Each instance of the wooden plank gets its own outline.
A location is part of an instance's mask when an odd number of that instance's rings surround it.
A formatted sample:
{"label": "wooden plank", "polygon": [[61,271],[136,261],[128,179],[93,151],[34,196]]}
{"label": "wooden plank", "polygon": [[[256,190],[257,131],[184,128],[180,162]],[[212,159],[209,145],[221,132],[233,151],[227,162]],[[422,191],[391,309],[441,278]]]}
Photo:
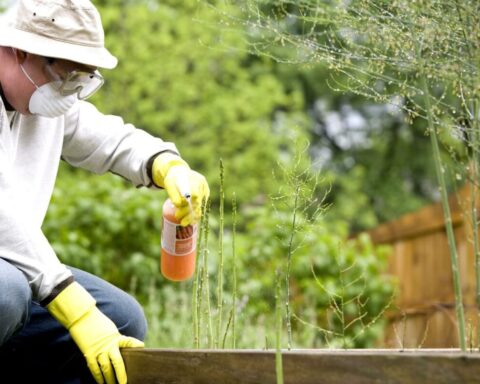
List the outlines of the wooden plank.
{"label": "wooden plank", "polygon": [[[431,384],[473,383],[478,382],[480,375],[480,353],[462,353],[456,350],[326,350],[301,350],[283,351],[282,355],[285,384],[381,384]],[[122,351],[127,371],[129,384],[276,384],[275,351],[243,350],[180,350],[158,349],[126,349]]]}

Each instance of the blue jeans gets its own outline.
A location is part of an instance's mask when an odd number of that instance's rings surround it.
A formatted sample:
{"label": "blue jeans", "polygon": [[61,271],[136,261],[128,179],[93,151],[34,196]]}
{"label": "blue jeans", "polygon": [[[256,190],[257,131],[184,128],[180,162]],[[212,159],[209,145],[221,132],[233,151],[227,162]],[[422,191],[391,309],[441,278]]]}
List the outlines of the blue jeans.
{"label": "blue jeans", "polygon": [[[31,290],[24,276],[17,268],[0,258],[0,373],[3,378],[11,378],[11,383],[20,384],[25,383],[66,384],[95,383],[87,367],[84,357],[70,336],[67,330],[50,315],[48,311],[31,300]],[[142,309],[133,297],[107,282],[91,274],[74,268],[71,268],[77,282],[90,292],[97,302],[97,307],[116,324],[121,334],[144,340],[146,332],[146,320]]]}

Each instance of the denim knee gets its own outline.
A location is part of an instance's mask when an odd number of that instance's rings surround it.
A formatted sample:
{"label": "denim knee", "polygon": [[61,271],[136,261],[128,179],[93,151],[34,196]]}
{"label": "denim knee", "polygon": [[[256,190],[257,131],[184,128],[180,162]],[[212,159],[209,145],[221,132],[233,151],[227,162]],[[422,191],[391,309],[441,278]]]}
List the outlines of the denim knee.
{"label": "denim knee", "polygon": [[75,277],[75,280],[88,290],[95,299],[97,303],[97,307],[108,317],[115,323],[121,334],[139,339],[144,340],[147,330],[147,324],[145,316],[140,305],[133,297],[117,287],[98,277],[87,272],[75,268],[69,267]]}
{"label": "denim knee", "polygon": [[113,300],[112,304],[116,309],[107,314],[116,325],[122,335],[134,337],[140,340],[145,340],[147,329],[147,322],[142,307],[132,296],[122,291]]}
{"label": "denim knee", "polygon": [[29,310],[31,302],[31,290],[25,277],[19,270],[2,260],[0,264],[0,345],[3,345],[10,337],[23,328],[29,317]]}

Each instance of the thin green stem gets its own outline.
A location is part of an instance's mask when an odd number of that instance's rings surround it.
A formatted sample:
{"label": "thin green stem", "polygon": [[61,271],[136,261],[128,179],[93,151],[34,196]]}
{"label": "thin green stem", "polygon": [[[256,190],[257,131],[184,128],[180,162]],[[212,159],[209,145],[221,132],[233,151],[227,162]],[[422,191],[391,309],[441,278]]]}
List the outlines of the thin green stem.
{"label": "thin green stem", "polygon": [[[478,115],[479,111],[478,98],[474,90],[474,96],[472,104],[472,111],[468,110],[467,102],[464,106],[466,110],[467,116],[471,116],[471,126],[472,132],[470,136],[471,153],[470,164],[473,168],[470,177],[471,192],[470,196],[471,202],[471,215],[475,265],[476,287],[477,319],[477,341],[479,351],[480,349],[480,247],[478,235],[478,223],[476,202],[477,200],[477,186],[479,173],[477,155],[480,142],[479,135],[479,117]],[[469,58],[473,60],[472,48],[470,39],[468,39],[465,27],[469,28],[469,22],[465,23],[462,15],[461,8],[459,1],[455,0],[456,7],[460,22],[459,25],[464,27],[461,28],[467,51]],[[476,90],[476,84],[472,84],[472,89]],[[468,20],[470,15],[466,14],[465,18]]]}
{"label": "thin green stem", "polygon": [[476,292],[477,316],[477,342],[478,348],[480,351],[480,245],[478,231],[477,195],[477,188],[479,177],[479,160],[476,155],[480,144],[479,131],[479,107],[478,99],[475,99],[473,105],[472,144],[471,159],[470,164],[473,168],[470,180],[471,192],[471,214],[472,230],[474,250],[475,260]]}
{"label": "thin green stem", "polygon": [[[200,267],[200,258],[197,256],[196,261],[196,266],[195,270],[192,291],[192,321],[194,340],[193,339],[194,348],[199,348],[200,333],[199,310],[199,281],[200,275],[199,271]],[[199,225],[199,229],[197,247],[197,255],[200,255],[201,251],[203,231],[203,226],[205,217],[204,212],[204,204],[202,204],[202,216]]]}
{"label": "thin green stem", "polygon": [[234,310],[234,308],[233,307],[230,311],[227,324],[226,327],[223,337],[222,345],[222,349],[225,349],[226,341],[228,333],[229,328],[231,324],[233,314]]}
{"label": "thin green stem", "polygon": [[232,228],[232,245],[233,267],[233,296],[232,300],[233,304],[232,315],[232,348],[235,349],[236,347],[236,311],[237,303],[236,305],[237,297],[237,284],[236,247],[236,231],[237,209],[236,196],[233,192],[232,201],[232,222],[233,220]]}
{"label": "thin green stem", "polygon": [[199,252],[199,256],[201,256],[197,262],[197,267],[198,271],[196,271],[197,275],[196,282],[193,284],[197,284],[195,300],[196,300],[196,308],[195,310],[198,318],[196,326],[195,339],[195,344],[196,348],[200,348],[201,327],[202,319],[202,313],[201,311],[203,302],[204,272],[205,259],[208,236],[206,236],[208,229],[208,225],[207,200],[202,201],[202,216],[200,224],[199,242],[198,246]]}
{"label": "thin green stem", "polygon": [[205,215],[206,215],[207,224],[205,227],[204,245],[202,273],[202,288],[203,286],[202,292],[205,297],[205,314],[207,321],[207,337],[209,349],[213,347],[213,331],[211,311],[210,300],[209,282],[208,263],[208,238],[209,232],[208,219],[210,211],[210,201],[208,201],[206,207]]}
{"label": "thin green stem", "polygon": [[[473,238],[474,256],[475,269],[476,285],[476,294],[477,316],[478,320],[480,320],[480,249],[478,235],[478,223],[476,202],[477,200],[477,188],[474,182],[470,182],[471,215],[472,234]],[[478,323],[477,328],[477,343],[480,351],[480,323]],[[473,166],[473,174],[476,175],[478,171],[476,162],[474,162],[472,166]]]}
{"label": "thin green stem", "polygon": [[290,304],[290,278],[291,266],[293,250],[293,243],[296,230],[296,224],[298,207],[300,191],[300,183],[297,179],[297,184],[295,190],[295,195],[291,229],[290,237],[288,247],[287,261],[286,284],[286,313],[287,335],[287,345],[289,350],[291,349],[292,345],[291,315]]}
{"label": "thin green stem", "polygon": [[193,342],[193,347],[198,349],[199,347],[199,328],[198,326],[199,322],[197,306],[198,285],[198,281],[197,270],[195,273],[192,291],[192,317],[193,337],[194,335]]}
{"label": "thin green stem", "polygon": [[337,298],[333,298],[335,305],[338,311],[337,316],[340,322],[341,326],[341,336],[343,348],[347,349],[346,336],[345,313],[345,294],[346,296],[345,289],[344,272],[340,263],[339,256],[336,256],[336,261],[338,269],[338,277],[340,285],[340,293],[338,296],[338,300],[340,301],[340,305],[337,304]]}
{"label": "thin green stem", "polygon": [[197,328],[196,333],[197,337],[195,341],[195,346],[198,350],[200,348],[201,336],[201,328],[202,320],[203,316],[201,311],[203,302],[203,263],[202,261],[202,265],[199,266],[199,280],[197,294],[197,304],[196,302],[198,321],[196,325]]}
{"label": "thin green stem", "polygon": [[[471,43],[470,39],[468,39],[465,27],[469,28],[469,23],[465,23],[464,17],[462,15],[461,8],[459,2],[459,0],[455,0],[455,4],[457,12],[459,19],[459,24],[462,28],[461,29],[467,51],[469,57],[472,58],[472,54]],[[466,15],[466,18],[469,19],[469,15]]]}
{"label": "thin green stem", "polygon": [[[455,310],[456,308],[458,334],[460,347],[462,351],[466,351],[465,324],[463,301],[462,297],[461,280],[459,270],[458,256],[456,246],[451,215],[448,198],[438,139],[438,135],[435,126],[426,75],[422,72],[421,77],[421,82],[423,90],[423,95],[426,107],[427,119],[432,146],[436,172],[439,184],[441,196],[441,200],[445,219],[446,230],[451,259],[451,264],[455,297]],[[419,45],[417,42],[417,57],[420,62],[421,56]]]}
{"label": "thin green stem", "polygon": [[277,269],[276,276],[276,282],[275,299],[276,309],[275,313],[276,333],[276,353],[275,357],[276,375],[276,384],[283,384],[283,368],[281,346],[282,320],[282,316],[281,311],[282,307],[281,298],[281,281],[279,272]]}
{"label": "thin green stem", "polygon": [[218,348],[220,342],[222,327],[223,297],[223,280],[224,258],[223,238],[224,230],[224,169],[223,162],[220,158],[220,203],[219,212],[220,216],[219,237],[219,264],[217,278],[218,285],[217,288],[217,328],[215,344],[215,348]]}

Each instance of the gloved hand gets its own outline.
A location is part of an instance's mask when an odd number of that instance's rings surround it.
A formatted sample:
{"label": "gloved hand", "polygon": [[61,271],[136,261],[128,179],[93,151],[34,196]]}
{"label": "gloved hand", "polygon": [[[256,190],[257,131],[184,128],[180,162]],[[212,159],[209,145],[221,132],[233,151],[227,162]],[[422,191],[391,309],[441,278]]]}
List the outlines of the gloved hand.
{"label": "gloved hand", "polygon": [[[172,202],[177,208],[175,215],[178,220],[180,220],[180,225],[185,226],[198,222],[201,216],[201,211],[203,199],[208,200],[210,192],[208,184],[204,176],[197,172],[191,170],[187,163],[178,156],[171,153],[166,152],[160,154],[154,159],[152,167],[152,175],[154,183],[159,186],[165,188]],[[186,191],[190,194],[190,203],[185,196]]]}
{"label": "gloved hand", "polygon": [[143,347],[144,343],[134,338],[121,335],[113,322],[99,310],[93,297],[78,283],[74,282],[68,286],[53,300],[46,306],[49,312],[64,326],[68,329],[73,339],[86,358],[88,367],[97,383],[101,384],[105,383],[112,384],[118,383],[127,384],[127,376],[123,360],[119,348]]}

